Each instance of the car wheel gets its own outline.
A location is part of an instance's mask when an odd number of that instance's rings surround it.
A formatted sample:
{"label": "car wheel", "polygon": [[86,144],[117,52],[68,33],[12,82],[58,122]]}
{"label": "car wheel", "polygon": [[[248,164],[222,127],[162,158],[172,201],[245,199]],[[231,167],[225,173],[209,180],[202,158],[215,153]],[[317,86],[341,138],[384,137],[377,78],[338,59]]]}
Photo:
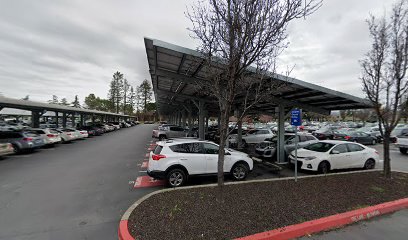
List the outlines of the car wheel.
{"label": "car wheel", "polygon": [[247,142],[245,140],[241,140],[241,145],[243,148],[247,148],[248,146]]}
{"label": "car wheel", "polygon": [[15,154],[17,154],[21,153],[21,149],[16,145],[13,144],[12,147],[13,145],[13,150]]}
{"label": "car wheel", "polygon": [[364,167],[366,169],[374,169],[375,167],[375,161],[373,159],[369,159],[365,162]]}
{"label": "car wheel", "polygon": [[160,141],[162,141],[166,139],[165,135],[160,135],[159,138]]}
{"label": "car wheel", "polygon": [[324,161],[320,163],[318,167],[318,171],[323,174],[327,174],[330,170],[330,166],[328,162]]}
{"label": "car wheel", "polygon": [[376,145],[377,142],[374,138],[371,143],[373,144],[371,145]]}
{"label": "car wheel", "polygon": [[231,168],[231,173],[234,179],[235,180],[239,181],[244,180],[247,176],[249,171],[248,166],[244,165],[246,164],[239,163],[235,165],[234,165],[232,169]]}
{"label": "car wheel", "polygon": [[169,171],[166,177],[168,185],[172,187],[178,187],[184,185],[184,184],[186,181],[186,173],[181,169],[174,169],[170,171]]}
{"label": "car wheel", "polygon": [[400,148],[400,152],[403,154],[407,154],[407,149],[405,148]]}

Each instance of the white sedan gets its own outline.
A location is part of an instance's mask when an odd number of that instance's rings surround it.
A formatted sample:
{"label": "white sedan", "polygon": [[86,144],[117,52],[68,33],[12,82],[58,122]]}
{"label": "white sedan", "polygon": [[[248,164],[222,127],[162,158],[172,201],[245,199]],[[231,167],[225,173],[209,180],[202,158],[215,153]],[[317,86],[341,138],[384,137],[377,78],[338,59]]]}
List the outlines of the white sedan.
{"label": "white sedan", "polygon": [[[315,171],[318,171],[322,173],[326,173],[334,169],[360,168],[371,169],[375,168],[375,166],[379,161],[379,155],[376,150],[357,143],[353,143],[344,141],[329,140],[325,140],[310,145],[298,150],[298,158],[297,163],[300,169]],[[295,162],[295,152],[293,151],[289,156],[290,162],[294,164]]]}

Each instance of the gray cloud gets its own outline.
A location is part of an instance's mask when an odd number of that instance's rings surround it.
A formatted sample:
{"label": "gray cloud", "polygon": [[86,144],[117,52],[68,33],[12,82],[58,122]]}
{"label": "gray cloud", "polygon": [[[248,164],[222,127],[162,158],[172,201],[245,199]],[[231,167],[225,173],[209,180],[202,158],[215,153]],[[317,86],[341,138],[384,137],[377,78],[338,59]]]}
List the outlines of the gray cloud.
{"label": "gray cloud", "polygon": [[[189,33],[186,29],[190,25],[184,14],[188,0],[178,1],[159,0],[150,1],[110,0],[90,0],[86,1],[76,0],[65,1],[59,0],[15,0],[0,2],[0,92],[7,96],[22,97],[29,94],[33,100],[46,101],[54,94],[72,100],[76,94],[82,99],[91,92],[99,96],[106,97],[110,80],[114,71],[121,71],[130,82],[136,86],[145,78],[149,79],[148,68],[143,37],[155,38],[194,49],[198,44],[189,37]],[[325,0],[323,8],[305,20],[299,20],[290,25],[290,46],[280,58],[281,69],[295,65],[292,76],[331,88],[362,96],[358,79],[360,69],[357,63],[369,46],[369,41],[367,27],[364,21],[368,16],[368,12],[382,13],[384,7],[390,7],[392,1],[371,0],[355,1]]]}

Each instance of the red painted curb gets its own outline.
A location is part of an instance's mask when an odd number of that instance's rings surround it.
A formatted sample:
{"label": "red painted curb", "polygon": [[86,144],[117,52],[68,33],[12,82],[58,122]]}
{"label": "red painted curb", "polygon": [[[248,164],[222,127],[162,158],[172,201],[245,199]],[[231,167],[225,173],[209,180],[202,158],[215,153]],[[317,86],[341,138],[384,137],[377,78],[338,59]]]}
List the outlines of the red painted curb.
{"label": "red painted curb", "polygon": [[165,181],[163,180],[157,180],[152,178],[148,176],[139,176],[135,181],[133,188],[143,188],[150,187],[163,186],[165,185]]}
{"label": "red painted curb", "polygon": [[121,240],[134,240],[134,239],[130,234],[128,230],[128,220],[121,220],[119,225],[118,234],[118,239]]}
{"label": "red painted curb", "polygon": [[290,239],[303,236],[307,234],[310,234],[339,227],[356,222],[399,210],[404,208],[408,208],[408,198],[398,200],[389,202],[351,211],[330,216],[322,218],[280,228],[240,238],[237,239],[242,240],[279,240]]}

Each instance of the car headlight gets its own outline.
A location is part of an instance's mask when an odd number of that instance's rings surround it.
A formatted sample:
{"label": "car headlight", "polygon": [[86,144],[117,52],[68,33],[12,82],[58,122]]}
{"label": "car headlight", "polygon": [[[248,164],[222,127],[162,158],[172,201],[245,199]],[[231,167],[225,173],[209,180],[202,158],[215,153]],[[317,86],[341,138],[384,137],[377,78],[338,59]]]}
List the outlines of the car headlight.
{"label": "car headlight", "polygon": [[312,160],[316,158],[317,157],[311,156],[309,157],[305,157],[304,160]]}

